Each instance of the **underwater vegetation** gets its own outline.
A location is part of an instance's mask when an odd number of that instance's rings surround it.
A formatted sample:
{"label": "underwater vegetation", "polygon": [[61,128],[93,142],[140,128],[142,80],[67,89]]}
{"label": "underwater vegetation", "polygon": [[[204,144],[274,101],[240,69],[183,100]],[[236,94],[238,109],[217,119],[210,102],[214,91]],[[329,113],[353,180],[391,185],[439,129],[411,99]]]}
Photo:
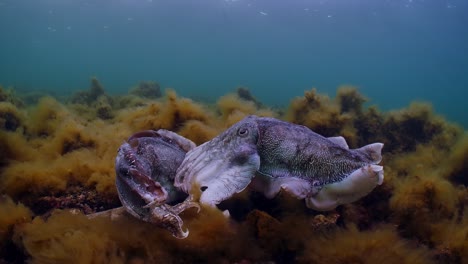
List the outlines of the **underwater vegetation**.
{"label": "underwater vegetation", "polygon": [[[367,106],[367,99],[354,87],[340,87],[333,98],[319,93],[314,89],[306,91],[302,97],[294,98],[285,109],[273,109],[261,103],[244,87],[218,99],[215,104],[202,103],[178,96],[174,90],[161,91],[157,82],[143,82],[130,90],[128,95],[110,96],[97,79],[93,78],[89,89],[75,94],[65,101],[46,96],[31,100],[38,103],[29,104],[11,90],[0,89],[0,262],[13,263],[208,263],[253,263],[257,262],[298,263],[468,263],[468,134],[464,129],[434,113],[430,105],[418,102],[398,111],[382,112],[375,106]],[[121,206],[115,185],[114,161],[118,148],[127,137],[138,131],[161,128],[173,131],[199,144],[208,141],[249,114],[279,118],[289,122],[304,125],[325,136],[344,136],[351,148],[374,142],[383,142],[384,183],[363,199],[328,212],[319,212],[306,208],[303,202],[283,193],[270,200],[248,189],[219,205],[221,210],[203,207],[199,213],[189,210],[180,214],[191,233],[185,240],[178,240],[164,230],[130,217],[115,220],[99,217],[89,218],[85,215]],[[230,220],[222,214],[225,209],[230,210]]]}

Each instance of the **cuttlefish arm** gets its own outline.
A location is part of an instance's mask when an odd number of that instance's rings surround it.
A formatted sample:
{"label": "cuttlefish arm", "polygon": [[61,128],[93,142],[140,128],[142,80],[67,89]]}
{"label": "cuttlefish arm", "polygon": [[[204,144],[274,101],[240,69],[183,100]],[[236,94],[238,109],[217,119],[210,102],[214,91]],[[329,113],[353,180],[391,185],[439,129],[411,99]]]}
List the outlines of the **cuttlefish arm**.
{"label": "cuttlefish arm", "polygon": [[184,160],[178,169],[175,177],[174,186],[189,194],[194,198],[199,195],[199,202],[213,206],[230,197],[234,194],[242,191],[248,186],[260,166],[260,158],[257,151],[258,131],[257,123],[252,119],[247,118],[237,123],[215,138],[189,151],[186,155]]}

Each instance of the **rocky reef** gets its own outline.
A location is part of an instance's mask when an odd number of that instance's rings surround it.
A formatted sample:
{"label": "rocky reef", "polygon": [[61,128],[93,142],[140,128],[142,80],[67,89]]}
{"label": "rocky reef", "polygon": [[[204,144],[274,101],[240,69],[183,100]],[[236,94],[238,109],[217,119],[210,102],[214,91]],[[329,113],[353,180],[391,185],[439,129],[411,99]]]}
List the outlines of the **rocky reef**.
{"label": "rocky reef", "polygon": [[[418,102],[398,111],[382,112],[375,106],[368,106],[367,99],[354,87],[341,87],[334,98],[319,93],[314,89],[305,92],[303,97],[293,98],[285,109],[272,109],[258,101],[245,87],[219,98],[216,104],[207,104],[180,97],[171,89],[161,95],[158,83],[144,82],[133,88],[128,95],[116,96],[107,94],[102,84],[94,78],[89,89],[80,92],[63,101],[50,97],[43,97],[33,104],[24,104],[22,97],[0,87],[0,263],[143,263],[362,263],[468,263],[468,134],[464,129],[435,114],[429,104]],[[168,129],[201,144],[249,114],[274,117],[306,126],[325,136],[344,136],[351,148],[374,142],[384,142],[385,183],[363,199],[329,212],[317,212],[306,208],[302,202],[283,194],[270,200],[248,189],[219,205],[220,210],[203,207],[200,213],[188,211],[181,214],[191,234],[184,240],[178,240],[163,230],[129,217],[113,221],[98,217],[90,219],[85,215],[120,206],[115,185],[114,161],[117,149],[128,136],[138,131],[150,129]],[[230,210],[231,218],[226,218],[221,211]]]}

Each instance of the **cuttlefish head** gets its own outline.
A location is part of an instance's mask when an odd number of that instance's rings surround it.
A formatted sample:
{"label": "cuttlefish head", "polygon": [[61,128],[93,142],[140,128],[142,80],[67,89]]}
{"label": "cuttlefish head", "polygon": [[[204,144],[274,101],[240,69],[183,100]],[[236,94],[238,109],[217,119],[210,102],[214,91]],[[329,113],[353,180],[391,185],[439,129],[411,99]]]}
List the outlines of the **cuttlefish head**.
{"label": "cuttlefish head", "polygon": [[251,181],[260,166],[260,158],[257,152],[257,143],[259,136],[258,127],[255,116],[250,116],[237,123],[215,138],[189,151],[186,155],[184,160],[177,170],[174,185],[194,197],[198,196],[201,203],[213,206],[230,197],[234,194],[240,192],[246,188]]}

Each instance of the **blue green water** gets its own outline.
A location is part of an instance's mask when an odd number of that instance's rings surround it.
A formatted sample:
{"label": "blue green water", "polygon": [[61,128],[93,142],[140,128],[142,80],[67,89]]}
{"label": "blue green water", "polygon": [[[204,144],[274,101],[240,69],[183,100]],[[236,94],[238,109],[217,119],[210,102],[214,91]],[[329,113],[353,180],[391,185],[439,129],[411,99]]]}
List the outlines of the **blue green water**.
{"label": "blue green water", "polygon": [[259,100],[267,104],[286,105],[291,98],[302,95],[304,90],[316,87],[318,91],[333,96],[338,86],[348,84],[356,86],[376,104],[386,110],[404,107],[414,100],[430,101],[437,112],[468,127],[468,112],[465,103],[468,93],[468,0],[414,0],[410,1],[372,0],[137,0],[0,0],[0,84],[20,90],[46,90],[61,94],[69,94],[75,90],[88,88],[90,77],[96,76],[110,93],[122,93],[141,80],[155,80],[163,87],[173,87],[181,95],[212,99],[227,93],[239,86],[247,86]]}

